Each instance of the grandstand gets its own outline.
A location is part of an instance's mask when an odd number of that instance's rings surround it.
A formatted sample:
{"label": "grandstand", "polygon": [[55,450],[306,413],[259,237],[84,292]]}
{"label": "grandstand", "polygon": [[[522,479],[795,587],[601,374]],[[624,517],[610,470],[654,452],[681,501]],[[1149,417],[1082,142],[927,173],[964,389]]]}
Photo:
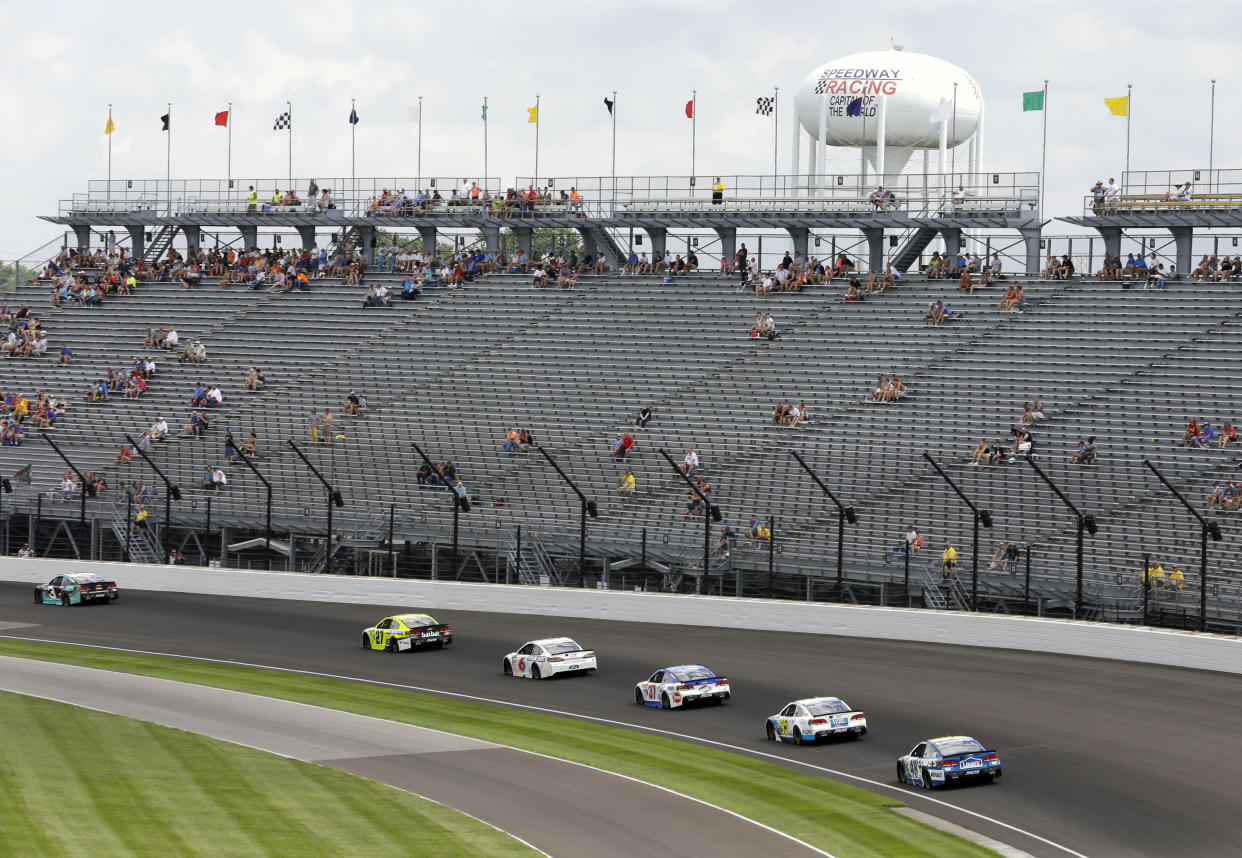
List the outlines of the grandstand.
{"label": "grandstand", "polygon": [[[40,553],[119,558],[131,510],[117,498],[123,479],[160,484],[142,460],[112,465],[120,446],[162,415],[174,434],[152,448],[151,458],[183,494],[164,527],[164,490],[151,508],[157,535],[192,556],[263,567],[265,487],[241,464],[228,465],[229,485],[218,493],[197,488],[206,468],[225,464],[224,430],[261,439],[257,468],[271,481],[277,567],[542,583],[573,583],[1063,614],[1075,611],[1076,520],[1020,456],[994,470],[966,464],[978,439],[1008,444],[1024,400],[1040,395],[1048,417],[1033,427],[1039,464],[1100,530],[1084,540],[1084,617],[1197,623],[1200,528],[1141,463],[1147,457],[1195,502],[1237,468],[1232,451],[1178,447],[1186,418],[1233,419],[1242,328],[1233,283],[1177,283],[1162,291],[1082,278],[1056,282],[1021,274],[966,296],[952,282],[911,274],[886,294],[844,303],[842,281],[757,299],[730,278],[703,271],[676,277],[620,275],[615,269],[568,290],[531,288],[528,274],[495,273],[386,308],[362,308],[363,286],[316,280],[309,292],[274,292],[150,282],[97,308],[47,306],[48,283],[23,283],[9,303],[34,307],[55,348],[68,342],[78,357],[64,368],[44,359],[5,359],[4,390],[50,391],[72,402],[54,437],[78,470],[104,473],[111,488],[86,502],[87,529],[77,523],[78,505],[51,497],[64,463],[33,431],[22,447],[4,448],[5,474],[32,463],[36,481],[5,497],[5,548],[29,539]],[[87,385],[142,352],[145,329],[171,326],[208,344],[207,363],[183,365],[157,352],[158,371],[142,399],[87,403]],[[689,445],[698,451],[722,521],[738,536],[729,556],[713,551],[704,569],[704,519],[684,514],[687,487],[658,451],[679,460]],[[1242,624],[1236,539],[1211,546],[1209,601],[1213,628]],[[577,568],[579,499],[540,455],[500,449],[507,428],[526,426],[600,512],[588,525],[586,568]],[[473,505],[456,517],[447,493],[418,484],[414,441],[437,462],[455,461]],[[619,253],[629,221],[558,211],[523,230],[569,224]],[[923,458],[929,453],[994,524],[981,540],[977,602],[970,592],[972,514]],[[202,438],[179,435],[198,381],[220,384],[226,397]],[[1141,594],[1141,568],[1145,555],[1186,570],[1185,588]],[[622,467],[608,452],[617,432],[634,431],[635,495],[621,499],[615,490]],[[844,569],[837,579],[837,509],[794,459],[797,451],[858,520],[845,526]],[[948,212],[953,221],[903,226],[912,267],[935,233],[963,229],[965,212]],[[341,534],[329,560],[323,556],[330,496],[290,446],[293,440],[344,500],[330,529]],[[793,430],[770,425],[776,401],[806,401],[812,419]],[[869,396],[876,375],[900,376],[909,394],[897,403],[875,404]],[[331,444],[309,441],[307,415],[328,407],[336,414]],[[783,334],[776,340],[750,338],[747,327],[759,309],[773,313]],[[988,569],[999,539],[1018,543],[1023,558],[1016,568]],[[1078,440],[1097,435],[1101,456],[1093,467],[1068,462]],[[942,580],[937,557],[946,538],[962,552],[957,574]],[[912,557],[894,551],[909,523],[923,534],[927,546]],[[945,326],[925,326],[922,313],[940,299],[959,315]],[[465,215],[397,227],[430,239]],[[1022,312],[1001,311],[997,303],[1012,282],[1027,290]],[[363,417],[344,416],[343,399],[352,388],[367,398]],[[136,559],[156,559],[158,538],[129,544]],[[241,390],[251,366],[267,374],[263,392]],[[772,527],[772,541],[745,537],[753,516]],[[632,428],[643,400],[656,412],[647,429]],[[402,276],[371,269],[366,280],[398,286]],[[809,237],[786,224],[782,250]],[[89,213],[92,223],[126,221],[113,210]],[[754,212],[706,213],[744,225]],[[456,521],[462,553],[448,552]],[[211,215],[235,223],[245,210]],[[95,226],[67,223],[89,239]],[[727,227],[714,222],[723,253]],[[339,223],[338,240],[357,239]]]}

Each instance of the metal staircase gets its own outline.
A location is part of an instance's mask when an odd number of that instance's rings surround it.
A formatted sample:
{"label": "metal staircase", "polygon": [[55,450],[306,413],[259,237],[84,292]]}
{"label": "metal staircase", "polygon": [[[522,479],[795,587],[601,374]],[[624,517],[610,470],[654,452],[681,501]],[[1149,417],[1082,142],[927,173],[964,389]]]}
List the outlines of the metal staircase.
{"label": "metal staircase", "polygon": [[584,233],[589,234],[595,243],[597,253],[603,255],[613,270],[618,270],[624,265],[625,259],[620,247],[607,228],[596,226],[584,226],[580,228]]}
{"label": "metal staircase", "polygon": [[948,608],[948,601],[941,587],[942,580],[937,569],[928,569],[923,575],[923,596],[926,607],[941,610]]}
{"label": "metal staircase", "polygon": [[118,507],[113,505],[109,519],[110,526],[115,536],[121,544],[125,545],[128,539],[130,562],[157,564],[161,562],[160,552],[152,542],[148,532],[140,530],[132,534],[128,533],[129,525],[126,516]]}
{"label": "metal staircase", "polygon": [[917,261],[923,252],[935,238],[939,231],[935,228],[927,227],[921,227],[911,233],[892,260],[892,265],[899,271],[904,273]]}
{"label": "metal staircase", "polygon": [[176,226],[162,226],[144,250],[141,261],[149,265],[156,263],[167,252],[180,229]]}

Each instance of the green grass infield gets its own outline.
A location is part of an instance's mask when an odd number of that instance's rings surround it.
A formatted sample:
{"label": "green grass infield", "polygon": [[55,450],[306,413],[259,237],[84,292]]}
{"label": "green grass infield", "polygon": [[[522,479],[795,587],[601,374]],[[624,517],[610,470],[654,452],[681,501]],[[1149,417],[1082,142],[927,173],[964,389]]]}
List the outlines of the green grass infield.
{"label": "green grass infield", "polygon": [[583,763],[666,787],[727,809],[791,835],[841,858],[904,858],[908,856],[996,856],[989,849],[891,812],[891,808],[904,806],[899,800],[748,757],[673,739],[571,719],[356,682],[162,656],[122,653],[88,647],[0,639],[0,655],[47,660],[150,676],[262,695],[418,725]]}
{"label": "green grass infield", "polygon": [[56,702],[0,691],[0,854],[25,858],[83,856],[226,856],[411,854],[449,856],[507,856],[539,854],[512,837],[458,811],[364,778],[179,730]]}

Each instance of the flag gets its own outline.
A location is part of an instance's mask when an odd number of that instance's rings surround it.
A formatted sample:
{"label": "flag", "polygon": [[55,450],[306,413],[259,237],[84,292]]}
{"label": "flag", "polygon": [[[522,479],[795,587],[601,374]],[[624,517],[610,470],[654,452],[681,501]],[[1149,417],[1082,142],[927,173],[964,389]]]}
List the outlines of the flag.
{"label": "flag", "polygon": [[419,106],[415,104],[410,104],[407,109],[407,119],[411,122],[419,122],[419,112],[420,114]]}
{"label": "flag", "polygon": [[1023,111],[1042,111],[1044,108],[1044,90],[1023,93]]}
{"label": "flag", "polygon": [[1104,99],[1105,105],[1113,115],[1122,116],[1128,116],[1128,100],[1129,96],[1122,96],[1124,97],[1108,98]]}
{"label": "flag", "polygon": [[29,464],[23,468],[18,470],[14,475],[15,482],[20,485],[28,485],[32,483],[32,466]]}
{"label": "flag", "polygon": [[938,106],[929,117],[929,122],[936,124],[943,122],[951,118],[953,111],[953,106],[952,101],[942,98]]}
{"label": "flag", "polygon": [[603,101],[610,115],[614,114],[613,113],[614,107],[615,102],[607,97],[604,97]]}
{"label": "flag", "polygon": [[527,108],[529,116],[528,120],[528,124],[538,124],[538,104],[534,107]]}
{"label": "flag", "polygon": [[487,122],[487,111],[488,107],[485,103],[481,108],[482,116],[482,121]]}
{"label": "flag", "polygon": [[227,126],[228,124],[230,110],[217,112],[215,115],[214,122],[216,126]]}
{"label": "flag", "polygon": [[115,130],[115,126],[111,116],[109,115],[107,122],[105,126],[105,135],[109,135]]}
{"label": "flag", "polygon": [[694,119],[694,99],[686,102],[685,108],[685,112],[686,118]]}
{"label": "flag", "polygon": [[162,124],[162,130],[168,132],[166,131],[170,131],[170,114],[166,113],[159,118]]}
{"label": "flag", "polygon": [[846,109],[846,115],[852,117],[857,117],[862,115],[862,98],[858,97],[849,102]]}
{"label": "flag", "polygon": [[357,109],[351,108],[351,112],[348,120],[351,125],[355,125],[359,123],[359,118],[355,110]]}
{"label": "flag", "polygon": [[756,114],[764,116],[768,116],[772,114],[774,107],[774,101],[773,97],[760,97],[756,99],[757,106],[756,109]]}
{"label": "flag", "polygon": [[274,130],[291,129],[291,118],[290,113],[287,111],[281,114],[275,119],[274,126]]}

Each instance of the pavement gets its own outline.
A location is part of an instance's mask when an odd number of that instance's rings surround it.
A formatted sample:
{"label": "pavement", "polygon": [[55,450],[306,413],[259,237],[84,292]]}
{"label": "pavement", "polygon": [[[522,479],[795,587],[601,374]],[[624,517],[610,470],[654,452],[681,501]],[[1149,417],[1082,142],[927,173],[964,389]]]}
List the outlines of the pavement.
{"label": "pavement", "polygon": [[[28,624],[1,630],[0,635],[110,646],[302,670],[538,709],[710,743],[902,798],[913,808],[1040,856],[1219,856],[1237,853],[1242,827],[1236,796],[1242,793],[1242,767],[1236,766],[1237,732],[1242,719],[1242,676],[1020,651],[813,635],[485,613],[437,612],[434,605],[363,606],[125,591],[117,604],[79,608],[34,605],[27,585],[0,584],[0,623]],[[1006,774],[998,784],[927,792],[898,785],[895,760],[924,738],[959,733],[972,735],[1001,752]],[[860,741],[797,747],[765,742],[763,720],[795,697],[834,694],[867,713],[872,733]],[[699,662],[730,678],[735,697],[722,707],[667,712],[633,705],[633,685],[661,666]],[[535,682],[501,676],[501,657],[529,639],[568,634],[599,653],[599,671],[590,677]],[[454,627],[455,643],[445,650],[396,654],[363,651],[357,644],[361,630],[388,614],[425,609]]]}

